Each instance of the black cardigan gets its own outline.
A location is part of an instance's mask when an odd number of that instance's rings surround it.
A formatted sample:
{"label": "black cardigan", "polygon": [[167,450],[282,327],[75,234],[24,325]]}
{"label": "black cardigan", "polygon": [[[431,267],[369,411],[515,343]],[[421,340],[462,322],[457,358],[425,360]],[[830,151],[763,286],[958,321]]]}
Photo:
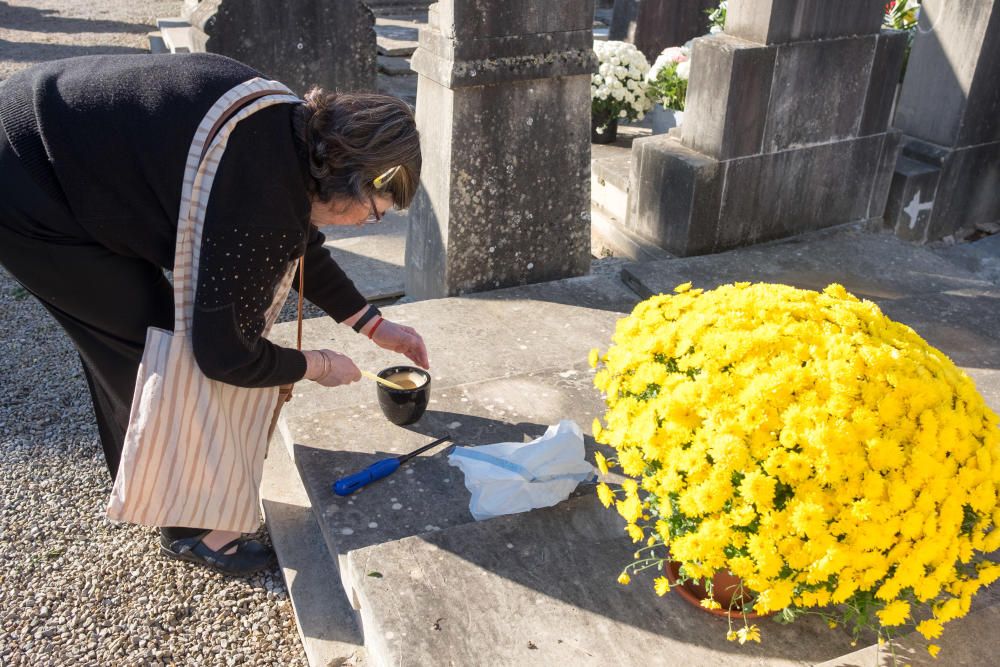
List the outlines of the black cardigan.
{"label": "black cardigan", "polygon": [[[50,62],[22,71],[0,85],[0,124],[25,167],[47,192],[67,206],[85,234],[119,254],[143,258],[163,268],[172,269],[183,172],[192,135],[205,113],[229,88],[261,74],[233,60],[212,54],[82,57]],[[303,147],[292,132],[292,104],[280,104],[258,111],[239,123],[232,134],[214,182],[206,214],[192,335],[196,358],[206,376],[238,386],[272,386],[302,379],[306,361],[300,352],[274,345],[261,336],[266,311],[287,262],[305,254],[305,297],[341,322],[367,303],[323,246],[324,236],[309,224],[308,170]]]}

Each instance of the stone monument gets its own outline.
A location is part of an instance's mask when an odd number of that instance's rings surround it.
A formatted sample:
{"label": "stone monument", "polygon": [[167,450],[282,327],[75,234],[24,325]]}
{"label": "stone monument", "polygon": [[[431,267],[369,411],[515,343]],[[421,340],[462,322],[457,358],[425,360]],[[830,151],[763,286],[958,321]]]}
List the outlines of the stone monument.
{"label": "stone monument", "polygon": [[994,0],[974,0],[958,3],[941,0],[923,0],[917,30],[893,124],[905,134],[901,158],[897,162],[885,218],[901,238],[922,242],[933,241],[980,223],[1000,222],[1000,5]]}
{"label": "stone monument", "polygon": [[184,14],[191,24],[192,44],[195,51],[218,53],[239,60],[284,83],[297,92],[303,93],[314,84],[332,90],[374,90],[376,71],[376,48],[373,16],[362,0],[288,0],[284,2],[260,0],[185,0]]}
{"label": "stone monument", "polygon": [[881,31],[882,0],[848,0],[818,3],[789,0],[730,0],[726,32],[694,40],[685,119],[678,136],[663,135],[635,140],[632,149],[626,230],[679,256],[704,254],[849,222],[881,218],[898,149],[899,133],[888,130],[892,99],[901,68],[906,38],[902,32]]}
{"label": "stone monument", "polygon": [[411,210],[406,252],[406,293],[417,298],[432,298],[587,274],[590,260],[590,78],[597,65],[592,46],[594,0],[442,0],[431,8],[411,65],[418,74],[417,121],[423,152],[423,182]]}
{"label": "stone monument", "polygon": [[647,58],[651,64],[664,48],[682,45],[693,38],[706,34],[709,29],[707,12],[718,5],[718,0],[615,0],[609,39],[633,43]]}

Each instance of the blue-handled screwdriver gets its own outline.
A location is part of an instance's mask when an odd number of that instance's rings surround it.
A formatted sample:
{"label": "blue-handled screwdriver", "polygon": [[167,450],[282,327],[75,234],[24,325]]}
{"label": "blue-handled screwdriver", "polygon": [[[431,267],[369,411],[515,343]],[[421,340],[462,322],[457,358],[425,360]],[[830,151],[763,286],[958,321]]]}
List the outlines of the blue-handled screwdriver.
{"label": "blue-handled screwdriver", "polygon": [[347,496],[366,485],[383,478],[393,473],[404,463],[415,456],[444,442],[450,440],[450,436],[444,436],[406,455],[384,459],[377,461],[361,471],[340,479],[333,484],[333,492],[340,496]]}

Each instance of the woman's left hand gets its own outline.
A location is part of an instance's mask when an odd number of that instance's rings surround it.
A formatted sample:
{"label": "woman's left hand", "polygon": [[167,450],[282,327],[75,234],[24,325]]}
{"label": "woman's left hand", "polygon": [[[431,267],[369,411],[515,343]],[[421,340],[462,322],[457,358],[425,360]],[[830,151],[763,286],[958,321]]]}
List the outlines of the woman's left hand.
{"label": "woman's left hand", "polygon": [[372,339],[376,344],[385,349],[403,354],[416,364],[425,369],[429,369],[429,361],[426,347],[422,338],[413,328],[395,323],[385,319],[377,328]]}

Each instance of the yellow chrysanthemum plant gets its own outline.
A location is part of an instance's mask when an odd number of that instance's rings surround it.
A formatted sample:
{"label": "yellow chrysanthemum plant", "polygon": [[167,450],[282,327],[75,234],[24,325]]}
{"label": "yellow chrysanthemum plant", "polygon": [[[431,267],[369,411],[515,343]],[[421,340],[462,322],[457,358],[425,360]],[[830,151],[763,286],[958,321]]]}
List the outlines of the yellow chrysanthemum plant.
{"label": "yellow chrysanthemum plant", "polygon": [[[711,591],[712,576],[727,571],[740,578],[744,593],[739,610],[730,614],[729,639],[760,641],[760,628],[747,622],[748,614],[773,614],[776,620],[789,622],[806,613],[820,614],[832,626],[844,622],[857,638],[868,627],[884,642],[914,627],[929,641],[941,636],[944,624],[966,614],[977,591],[1000,577],[1000,566],[982,557],[1000,548],[1000,434],[996,419],[965,372],[908,327],[887,318],[874,303],[856,298],[836,283],[819,292],[777,284],[735,283],[704,292],[686,283],[669,295],[651,296],[618,323],[608,352],[590,351],[596,386],[605,395],[607,413],[594,423],[594,438],[616,451],[612,457],[596,457],[602,472],[619,467],[626,480],[617,490],[602,482],[596,492],[606,508],[613,505],[626,521],[628,536],[641,546],[618,580],[623,584],[643,570],[679,563],[679,581],[700,581]],[[666,594],[671,584],[662,576],[653,579],[655,593]],[[734,632],[732,617],[743,624]]]}

